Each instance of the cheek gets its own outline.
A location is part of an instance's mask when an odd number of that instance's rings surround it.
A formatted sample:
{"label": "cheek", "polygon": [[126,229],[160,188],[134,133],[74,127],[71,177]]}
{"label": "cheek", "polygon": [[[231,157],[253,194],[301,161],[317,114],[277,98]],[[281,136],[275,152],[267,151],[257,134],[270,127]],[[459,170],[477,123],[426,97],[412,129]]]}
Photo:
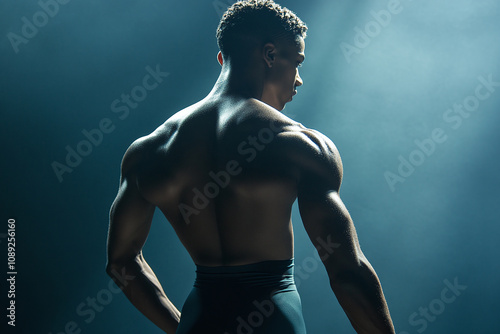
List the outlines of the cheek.
{"label": "cheek", "polygon": [[293,67],[295,68],[289,70],[288,72],[287,79],[287,85],[290,86],[294,87],[295,85],[296,79],[298,75],[298,73],[297,68]]}
{"label": "cheek", "polygon": [[284,80],[287,76],[287,66],[284,65],[286,64],[280,64],[277,64],[274,70],[274,77],[276,81],[280,81]]}
{"label": "cheek", "polygon": [[276,63],[271,80],[275,86],[280,87],[278,88],[284,92],[282,93],[288,93],[295,85],[297,74],[297,69],[295,66],[291,66],[288,62],[279,62],[281,63]]}
{"label": "cheek", "polygon": [[291,82],[293,84],[297,75],[297,71],[296,67],[293,67],[289,65],[285,66],[283,66],[281,73],[281,77],[283,84],[288,86]]}

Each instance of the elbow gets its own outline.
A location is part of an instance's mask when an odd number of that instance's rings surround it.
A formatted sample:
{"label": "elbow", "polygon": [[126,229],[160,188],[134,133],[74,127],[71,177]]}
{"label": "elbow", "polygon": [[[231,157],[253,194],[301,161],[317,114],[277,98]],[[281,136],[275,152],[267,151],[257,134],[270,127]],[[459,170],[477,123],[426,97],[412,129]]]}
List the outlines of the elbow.
{"label": "elbow", "polygon": [[116,264],[108,260],[106,264],[105,270],[108,276],[114,277],[113,276],[113,272],[117,271],[117,266]]}
{"label": "elbow", "polygon": [[111,258],[108,258],[107,261],[105,269],[106,273],[110,276],[115,278],[116,274],[121,272],[125,266],[123,262],[117,261]]}
{"label": "elbow", "polygon": [[132,258],[126,257],[128,258],[121,258],[123,257],[118,258],[108,257],[105,269],[106,273],[110,276],[114,278],[114,277],[122,275],[122,274],[124,270],[128,271],[135,267],[139,262],[137,258],[137,257]]}
{"label": "elbow", "polygon": [[360,256],[354,260],[335,266],[335,270],[333,270],[329,276],[330,280],[330,284],[332,287],[336,286],[349,285],[360,280],[364,280],[368,276],[372,276],[374,272],[372,267],[368,260],[364,256]]}

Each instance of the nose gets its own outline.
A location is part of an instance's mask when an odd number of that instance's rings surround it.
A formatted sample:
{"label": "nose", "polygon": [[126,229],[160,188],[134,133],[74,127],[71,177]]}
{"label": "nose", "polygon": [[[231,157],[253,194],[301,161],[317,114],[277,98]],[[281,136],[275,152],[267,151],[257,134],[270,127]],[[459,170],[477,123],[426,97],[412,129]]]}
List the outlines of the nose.
{"label": "nose", "polygon": [[295,82],[295,86],[298,87],[302,85],[303,85],[303,81],[298,72],[298,70],[296,75]]}

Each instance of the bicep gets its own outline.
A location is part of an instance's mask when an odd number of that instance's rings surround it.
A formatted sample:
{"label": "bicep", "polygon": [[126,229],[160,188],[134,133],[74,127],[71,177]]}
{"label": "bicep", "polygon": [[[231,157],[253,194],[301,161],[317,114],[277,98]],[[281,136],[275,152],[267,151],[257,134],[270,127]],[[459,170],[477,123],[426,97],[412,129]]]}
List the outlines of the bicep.
{"label": "bicep", "polygon": [[339,193],[342,181],[343,171],[342,163],[339,152],[333,142],[325,136],[314,130],[300,128],[299,130],[289,133],[290,156],[295,159],[291,160],[297,165],[299,170],[298,185],[298,201],[301,217],[305,228],[311,240],[318,252],[331,278],[337,273],[344,270],[349,270],[358,264],[362,256],[353,222],[346,207],[340,197]]}
{"label": "bicep", "polygon": [[118,194],[111,207],[110,214],[110,223],[108,235],[108,263],[120,263],[129,261],[135,258],[141,251],[148,236],[155,207],[143,198],[132,179],[124,179],[121,184]]}

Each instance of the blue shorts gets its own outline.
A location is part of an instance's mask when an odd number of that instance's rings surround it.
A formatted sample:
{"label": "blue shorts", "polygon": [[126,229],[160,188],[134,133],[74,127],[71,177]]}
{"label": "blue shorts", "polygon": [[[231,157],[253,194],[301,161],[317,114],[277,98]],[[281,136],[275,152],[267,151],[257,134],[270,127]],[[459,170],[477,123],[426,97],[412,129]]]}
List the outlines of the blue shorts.
{"label": "blue shorts", "polygon": [[301,301],[294,282],[294,263],[292,259],[280,261],[267,261],[246,265],[213,267],[197,266],[195,284],[182,309],[180,322],[176,334],[305,334],[306,330],[302,314]]}

